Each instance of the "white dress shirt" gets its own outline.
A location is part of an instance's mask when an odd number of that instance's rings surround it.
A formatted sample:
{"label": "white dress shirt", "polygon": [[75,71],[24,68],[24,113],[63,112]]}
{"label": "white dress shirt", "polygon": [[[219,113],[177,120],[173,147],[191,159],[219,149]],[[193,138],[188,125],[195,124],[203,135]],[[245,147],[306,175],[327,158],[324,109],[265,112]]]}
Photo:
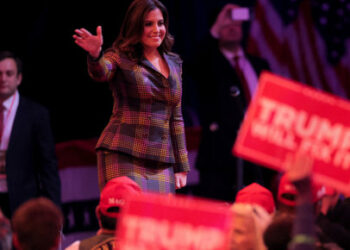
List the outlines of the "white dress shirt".
{"label": "white dress shirt", "polygon": [[[18,108],[19,102],[19,94],[16,90],[15,94],[10,97],[3,102],[4,110],[3,114],[0,114],[1,115],[3,115],[3,134],[0,143],[0,149],[4,154],[5,155],[7,150],[12,130],[15,117]],[[3,192],[8,192],[6,177],[6,175],[2,174],[0,174],[0,192],[5,193]]]}

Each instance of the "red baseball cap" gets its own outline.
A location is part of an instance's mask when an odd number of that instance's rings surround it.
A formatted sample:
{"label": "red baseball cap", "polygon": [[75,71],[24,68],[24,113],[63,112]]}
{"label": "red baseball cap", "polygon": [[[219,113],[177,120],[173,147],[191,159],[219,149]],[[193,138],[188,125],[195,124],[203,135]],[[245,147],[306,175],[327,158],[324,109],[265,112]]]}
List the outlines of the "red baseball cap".
{"label": "red baseball cap", "polygon": [[235,202],[238,203],[254,204],[258,205],[262,207],[270,214],[274,212],[275,210],[275,205],[272,193],[266,188],[262,186],[257,183],[252,183],[239,191],[236,196]]}
{"label": "red baseball cap", "polygon": [[[278,190],[277,198],[279,202],[288,206],[296,206],[296,200],[295,198],[297,194],[297,191],[294,185],[288,179],[285,173],[281,178],[279,183]],[[324,187],[326,186],[319,185],[312,181],[311,187],[312,195],[312,202],[316,202],[321,199],[325,194],[326,196],[328,190],[331,190]]]}
{"label": "red baseball cap", "polygon": [[102,214],[109,217],[117,218],[119,215],[119,211],[110,211],[110,208],[119,208],[123,207],[125,203],[125,199],[133,195],[141,193],[141,189],[139,185],[135,182],[126,176],[121,176],[123,177],[118,177],[114,178],[107,182],[107,183],[101,192],[100,197],[99,208]]}

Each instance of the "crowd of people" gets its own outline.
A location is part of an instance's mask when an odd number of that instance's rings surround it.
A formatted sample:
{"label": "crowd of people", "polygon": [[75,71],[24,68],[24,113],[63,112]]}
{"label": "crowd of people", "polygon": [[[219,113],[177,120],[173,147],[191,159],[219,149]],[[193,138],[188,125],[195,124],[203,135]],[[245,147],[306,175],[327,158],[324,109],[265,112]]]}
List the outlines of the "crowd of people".
{"label": "crowd of people", "polygon": [[[339,193],[332,189],[319,185],[312,180],[312,173],[313,161],[305,155],[297,155],[289,161],[278,185],[276,198],[271,191],[257,183],[253,183],[241,189],[237,194],[234,203],[222,203],[230,208],[232,219],[231,228],[228,236],[229,242],[227,249],[254,249],[258,250],[297,249],[348,249],[349,221],[349,199],[346,195],[341,198]],[[28,200],[17,209],[11,220],[12,228],[9,221],[5,216],[1,215],[0,220],[1,231],[0,240],[1,249],[12,249],[12,245],[17,249],[60,249],[61,245],[63,217],[59,207],[47,198],[42,197]],[[117,234],[118,226],[118,221],[121,217],[121,212],[127,200],[134,196],[143,195],[144,192],[139,185],[128,177],[122,176],[114,178],[107,182],[101,192],[99,203],[96,209],[96,214],[100,227],[96,234],[89,238],[77,240],[67,247],[66,250],[81,249],[119,249]]]}
{"label": "crowd of people", "polygon": [[[250,20],[248,8],[227,3],[219,12],[191,65],[191,76],[196,83],[200,105],[199,116],[202,130],[196,165],[200,175],[199,186],[194,195],[226,202],[231,208],[232,220],[229,249],[350,249],[348,238],[350,234],[350,200],[347,195],[313,182],[312,175],[313,160],[305,155],[291,156],[286,164],[285,173],[279,173],[241,159],[232,154],[232,148],[247,108],[255,93],[260,72],[270,69],[266,61],[246,53],[242,44],[244,38],[243,23]],[[174,39],[169,30],[169,16],[166,8],[159,0],[133,0],[127,11],[118,36],[111,48],[103,50],[103,39],[102,26],[97,26],[95,34],[84,28],[75,29],[74,42],[87,53],[88,74],[96,81],[108,82],[114,101],[112,114],[96,145],[100,198],[96,213],[100,228],[95,236],[72,243],[67,249],[119,249],[116,234],[120,212],[128,197],[148,192],[175,194],[176,190],[185,187],[190,166],[186,146],[184,121],[182,114],[182,59],[172,51]],[[0,57],[0,171],[0,249],[60,249],[64,219],[60,209],[60,182],[55,154],[54,138],[51,131],[48,111],[42,106],[20,95],[18,89],[23,77],[21,60],[12,52],[2,51]]]}

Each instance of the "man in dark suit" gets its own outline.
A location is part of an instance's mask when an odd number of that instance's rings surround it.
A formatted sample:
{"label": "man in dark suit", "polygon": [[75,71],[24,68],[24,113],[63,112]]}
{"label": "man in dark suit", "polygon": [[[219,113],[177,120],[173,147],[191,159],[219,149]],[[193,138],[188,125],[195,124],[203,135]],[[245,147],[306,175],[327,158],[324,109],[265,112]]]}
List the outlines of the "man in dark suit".
{"label": "man in dark suit", "polygon": [[[198,95],[200,103],[199,113],[202,129],[202,135],[197,158],[196,166],[200,174],[200,182],[199,195],[206,197],[230,201],[234,200],[236,192],[245,185],[255,182],[264,184],[263,170],[255,165],[232,156],[232,148],[247,107],[257,88],[259,74],[263,70],[269,68],[267,62],[259,58],[251,56],[244,51],[241,44],[243,36],[242,22],[249,18],[249,10],[233,4],[228,4],[223,7],[210,31],[210,35],[200,49],[196,62],[197,71],[196,76],[196,81],[198,85]],[[234,9],[237,13],[233,13]]]}
{"label": "man in dark suit", "polygon": [[13,53],[6,51],[1,51],[0,54],[0,206],[6,216],[10,217],[17,207],[28,199],[40,196],[44,196],[50,199],[58,205],[60,205],[60,181],[58,173],[54,141],[50,125],[50,121],[48,111],[42,106],[27,99],[19,94],[17,89],[22,80],[22,63]]}

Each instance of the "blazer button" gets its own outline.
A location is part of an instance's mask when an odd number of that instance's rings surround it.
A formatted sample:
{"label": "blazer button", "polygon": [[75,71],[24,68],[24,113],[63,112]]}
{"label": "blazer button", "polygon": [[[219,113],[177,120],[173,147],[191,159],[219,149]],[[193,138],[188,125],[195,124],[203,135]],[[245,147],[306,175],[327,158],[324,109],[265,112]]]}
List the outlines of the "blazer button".
{"label": "blazer button", "polygon": [[211,132],[214,132],[218,130],[219,128],[219,127],[218,123],[214,122],[210,124],[209,129]]}
{"label": "blazer button", "polygon": [[233,97],[238,97],[240,94],[240,89],[236,86],[231,86],[230,89],[230,95]]}

